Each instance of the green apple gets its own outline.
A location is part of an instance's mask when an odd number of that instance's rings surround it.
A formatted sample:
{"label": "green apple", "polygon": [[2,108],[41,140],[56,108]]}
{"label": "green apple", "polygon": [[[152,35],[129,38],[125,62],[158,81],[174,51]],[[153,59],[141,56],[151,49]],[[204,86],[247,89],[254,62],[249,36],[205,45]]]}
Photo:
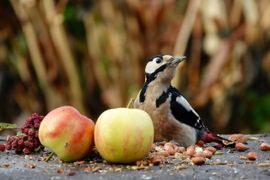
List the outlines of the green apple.
{"label": "green apple", "polygon": [[153,142],[154,134],[154,130],[153,123],[149,115],[144,111],[139,109],[119,108],[107,110],[100,115],[96,123],[94,133],[94,139],[96,147],[102,158],[109,162],[116,163],[131,163],[144,158],[148,154],[151,149]]}
{"label": "green apple", "polygon": [[63,106],[53,110],[46,115],[40,125],[39,132],[39,138],[42,145],[50,149],[62,160],[68,162],[72,162],[83,158],[88,155],[91,150],[93,146],[94,140],[93,135],[94,137],[94,122],[90,119],[85,116],[81,115],[74,107],[68,106]]}

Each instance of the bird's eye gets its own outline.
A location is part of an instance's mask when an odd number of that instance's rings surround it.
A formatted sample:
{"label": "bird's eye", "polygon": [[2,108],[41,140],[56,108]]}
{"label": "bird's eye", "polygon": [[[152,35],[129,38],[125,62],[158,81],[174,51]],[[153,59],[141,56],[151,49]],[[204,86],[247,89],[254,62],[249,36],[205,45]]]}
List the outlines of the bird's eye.
{"label": "bird's eye", "polygon": [[159,64],[160,63],[163,61],[159,58],[156,58],[155,62]]}

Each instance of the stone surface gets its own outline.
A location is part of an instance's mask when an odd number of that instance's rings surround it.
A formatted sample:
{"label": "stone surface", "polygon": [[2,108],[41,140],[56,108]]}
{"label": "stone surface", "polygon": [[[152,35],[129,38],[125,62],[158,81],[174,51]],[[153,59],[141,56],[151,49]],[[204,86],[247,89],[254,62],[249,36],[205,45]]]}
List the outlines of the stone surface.
{"label": "stone surface", "polygon": [[[91,156],[88,160],[74,163],[63,163],[59,161],[57,157],[53,157],[49,162],[44,162],[43,158],[47,156],[48,152],[39,153],[34,155],[27,156],[21,155],[17,155],[12,152],[0,152],[0,180],[27,179],[49,179],[53,180],[64,179],[110,179],[114,180],[129,179],[142,179],[146,180],[157,179],[164,179],[168,180],[172,179],[270,179],[270,151],[264,152],[259,150],[259,144],[263,142],[270,143],[270,134],[266,135],[249,135],[248,145],[249,149],[244,152],[239,152],[232,148],[223,148],[215,155],[203,165],[199,166],[184,163],[178,160],[170,160],[166,163],[160,165],[140,168],[134,165],[119,165],[109,164],[100,160],[92,161]],[[244,157],[251,151],[258,153],[258,159],[254,161],[249,161]]]}

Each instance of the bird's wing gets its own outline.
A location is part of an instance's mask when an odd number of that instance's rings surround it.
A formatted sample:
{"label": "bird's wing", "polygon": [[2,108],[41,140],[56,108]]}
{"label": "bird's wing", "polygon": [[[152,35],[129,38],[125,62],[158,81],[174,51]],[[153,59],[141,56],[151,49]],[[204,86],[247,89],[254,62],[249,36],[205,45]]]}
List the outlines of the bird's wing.
{"label": "bird's wing", "polygon": [[203,123],[203,122],[198,114],[191,106],[185,98],[176,88],[172,87],[171,86],[169,91],[171,95],[171,100],[170,105],[172,114],[176,120],[177,119],[180,122],[186,124],[199,130],[202,129],[206,128],[207,129]]}

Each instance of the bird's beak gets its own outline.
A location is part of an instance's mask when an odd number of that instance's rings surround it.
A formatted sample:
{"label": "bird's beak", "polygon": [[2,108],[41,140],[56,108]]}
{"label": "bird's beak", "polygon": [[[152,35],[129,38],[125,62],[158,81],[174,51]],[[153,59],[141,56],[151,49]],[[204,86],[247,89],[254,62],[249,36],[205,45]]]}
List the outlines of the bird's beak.
{"label": "bird's beak", "polygon": [[187,58],[184,56],[178,56],[180,57],[175,57],[170,59],[169,64],[172,65],[176,65],[185,60]]}

